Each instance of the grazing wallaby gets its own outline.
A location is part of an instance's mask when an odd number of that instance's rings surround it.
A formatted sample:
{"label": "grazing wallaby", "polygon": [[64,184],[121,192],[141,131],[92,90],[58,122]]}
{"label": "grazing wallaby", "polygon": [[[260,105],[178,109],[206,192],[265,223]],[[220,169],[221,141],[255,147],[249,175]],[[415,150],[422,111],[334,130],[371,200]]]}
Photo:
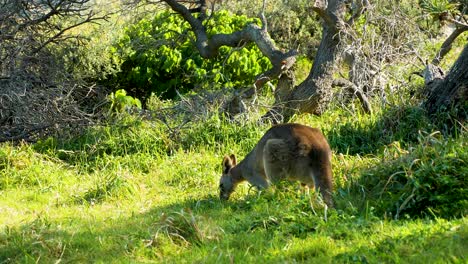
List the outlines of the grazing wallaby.
{"label": "grazing wallaby", "polygon": [[267,188],[271,184],[283,179],[292,180],[298,180],[310,188],[314,187],[319,190],[325,202],[330,207],[334,206],[331,195],[333,186],[331,164],[331,150],[327,141],[323,134],[317,129],[308,126],[297,124],[284,124],[274,126],[268,130],[260,140],[252,151],[238,164],[237,164],[235,155],[225,156],[222,163],[223,167],[223,172],[219,186],[221,199],[227,200],[233,192],[238,184],[246,180],[251,184],[261,189]]}

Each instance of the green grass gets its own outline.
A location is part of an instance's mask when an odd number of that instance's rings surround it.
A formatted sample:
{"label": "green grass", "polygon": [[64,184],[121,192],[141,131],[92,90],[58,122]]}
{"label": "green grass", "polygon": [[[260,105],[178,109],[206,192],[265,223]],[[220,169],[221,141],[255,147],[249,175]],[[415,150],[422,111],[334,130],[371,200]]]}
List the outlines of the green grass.
{"label": "green grass", "polygon": [[336,208],[327,210],[319,203],[314,194],[307,196],[296,183],[281,185],[261,193],[243,184],[228,202],[219,201],[217,188],[221,170],[221,161],[224,154],[235,153],[241,158],[251,150],[268,126],[247,122],[243,125],[231,123],[214,113],[205,120],[192,123],[179,131],[170,131],[165,124],[128,117],[112,124],[91,128],[81,136],[64,139],[50,138],[34,144],[0,144],[0,263],[96,262],[100,263],[157,262],[182,263],[256,263],[263,260],[268,263],[466,263],[468,254],[467,183],[468,161],[467,134],[461,129],[447,131],[431,120],[418,107],[400,106],[377,111],[372,117],[335,108],[320,117],[310,116],[297,117],[294,121],[321,128],[333,148],[333,168],[336,186],[335,195]]}

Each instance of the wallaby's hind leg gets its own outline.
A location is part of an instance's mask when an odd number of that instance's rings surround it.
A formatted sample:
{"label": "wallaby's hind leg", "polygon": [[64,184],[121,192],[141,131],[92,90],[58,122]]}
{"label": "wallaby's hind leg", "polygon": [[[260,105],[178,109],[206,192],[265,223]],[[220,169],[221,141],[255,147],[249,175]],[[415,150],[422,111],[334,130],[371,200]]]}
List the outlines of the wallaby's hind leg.
{"label": "wallaby's hind leg", "polygon": [[311,185],[303,183],[302,181],[301,183],[301,187],[300,191],[302,195],[303,194],[307,196],[310,196],[310,192],[311,188],[312,190],[314,189],[314,185],[312,183]]}
{"label": "wallaby's hind leg", "polygon": [[266,177],[270,183],[274,184],[279,182],[287,177],[286,172],[284,165],[284,162],[281,162],[274,158],[273,157],[264,155],[264,158],[263,163]]}
{"label": "wallaby's hind leg", "polygon": [[266,177],[271,183],[276,183],[281,180],[286,179],[287,175],[287,168],[286,168],[289,157],[288,147],[284,140],[278,139],[271,139],[267,141],[263,150],[263,164]]}

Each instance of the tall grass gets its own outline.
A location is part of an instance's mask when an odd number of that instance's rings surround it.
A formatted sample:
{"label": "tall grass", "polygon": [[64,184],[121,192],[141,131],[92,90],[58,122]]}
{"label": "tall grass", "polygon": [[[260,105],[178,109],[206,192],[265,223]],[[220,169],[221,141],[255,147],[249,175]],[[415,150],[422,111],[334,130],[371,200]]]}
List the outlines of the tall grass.
{"label": "tall grass", "polygon": [[260,192],[243,184],[228,203],[217,199],[222,156],[234,152],[240,159],[250,151],[269,126],[247,121],[241,126],[214,112],[201,121],[193,122],[176,132],[163,122],[128,116],[90,129],[78,137],[50,138],[34,144],[2,144],[0,150],[0,263],[21,262],[193,262],[212,263],[268,261],[273,263],[296,262],[320,263],[337,262],[466,262],[467,225],[467,132],[459,128],[447,130],[426,116],[422,110],[413,106],[387,107],[369,116],[336,108],[320,116],[298,116],[294,121],[320,128],[329,139],[333,152],[336,209],[325,209],[313,191],[309,196],[295,183],[288,183]]}

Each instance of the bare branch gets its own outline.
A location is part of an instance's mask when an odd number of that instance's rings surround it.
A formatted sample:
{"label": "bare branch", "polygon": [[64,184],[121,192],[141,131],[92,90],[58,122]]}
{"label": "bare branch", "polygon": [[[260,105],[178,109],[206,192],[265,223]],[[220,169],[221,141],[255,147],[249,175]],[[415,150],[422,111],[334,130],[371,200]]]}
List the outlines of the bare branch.
{"label": "bare branch", "polygon": [[18,141],[35,142],[32,138],[33,134],[39,131],[42,131],[49,128],[53,126],[53,124],[40,124],[42,125],[37,125],[30,128],[18,134],[13,135],[0,137],[0,143],[5,142]]}
{"label": "bare branch", "polygon": [[350,27],[355,21],[357,19],[365,12],[370,5],[369,1],[367,0],[358,0],[352,3],[353,6],[352,11],[352,15],[348,21],[347,22],[347,23]]}
{"label": "bare branch", "polygon": [[364,112],[369,113],[371,114],[372,112],[371,104],[370,104],[368,99],[364,92],[360,89],[353,83],[343,78],[338,78],[340,79],[335,79],[333,82],[333,86],[344,87],[357,96],[361,103],[363,108]]}
{"label": "bare branch", "polygon": [[263,0],[262,10],[261,11],[259,15],[260,18],[262,23],[262,30],[267,31],[268,31],[268,27],[266,18],[264,13],[266,4],[266,0]]}
{"label": "bare branch", "polygon": [[270,60],[273,66],[273,68],[258,76],[255,84],[258,89],[269,80],[278,78],[282,72],[287,70],[294,64],[297,51],[293,50],[286,52],[279,50],[276,46],[266,30],[266,20],[263,16],[263,23],[262,27],[252,24],[247,25],[244,29],[228,34],[216,34],[209,38],[205,28],[200,20],[196,19],[185,6],[174,0],[164,0],[172,9],[178,13],[191,25],[192,29],[196,36],[196,46],[203,58],[212,58],[216,56],[221,46],[237,47],[243,44],[252,42],[256,43],[261,52]]}
{"label": "bare branch", "polygon": [[94,17],[92,12],[90,12],[87,18],[80,22],[71,25],[62,29],[53,36],[48,39],[38,47],[34,49],[33,49],[31,53],[34,54],[38,52],[50,43],[54,42],[59,38],[66,32],[72,29],[80,26],[84,24],[99,20],[103,20],[107,19],[107,15],[99,17]]}
{"label": "bare branch", "polygon": [[[39,135],[44,135],[71,126],[91,124],[91,115],[79,107],[83,105],[81,100],[88,100],[92,98],[104,98],[104,94],[95,93],[91,94],[84,83],[70,77],[68,72],[63,70],[63,65],[47,47],[52,43],[58,44],[63,48],[68,48],[70,43],[67,39],[80,39],[79,35],[67,34],[72,29],[87,23],[94,23],[101,19],[105,19],[107,15],[94,13],[91,9],[90,0],[6,0],[1,3],[0,22],[0,77],[0,130],[0,141],[33,140]],[[78,82],[81,88],[75,88]],[[85,88],[88,94],[82,94]]]}
{"label": "bare branch", "polygon": [[189,9],[186,8],[186,7],[175,0],[164,0],[171,8],[182,16],[190,25],[191,26],[200,42],[206,42],[208,38],[203,25],[201,21],[195,18],[192,14]]}
{"label": "bare branch", "polygon": [[462,27],[457,27],[443,43],[440,49],[437,54],[432,61],[432,64],[437,65],[439,65],[441,61],[445,56],[451,49],[452,48],[452,44],[459,35],[468,30],[468,26],[464,26]]}
{"label": "bare branch", "polygon": [[465,28],[463,29],[468,30],[468,23],[460,21],[461,20],[457,20],[452,18],[447,18],[446,20],[450,22],[455,24],[457,28]]}
{"label": "bare branch", "polygon": [[325,0],[316,0],[313,5],[312,8],[312,10],[318,14],[325,22],[327,25],[332,27],[334,24],[334,20],[331,16],[330,13],[327,12],[327,1]]}

